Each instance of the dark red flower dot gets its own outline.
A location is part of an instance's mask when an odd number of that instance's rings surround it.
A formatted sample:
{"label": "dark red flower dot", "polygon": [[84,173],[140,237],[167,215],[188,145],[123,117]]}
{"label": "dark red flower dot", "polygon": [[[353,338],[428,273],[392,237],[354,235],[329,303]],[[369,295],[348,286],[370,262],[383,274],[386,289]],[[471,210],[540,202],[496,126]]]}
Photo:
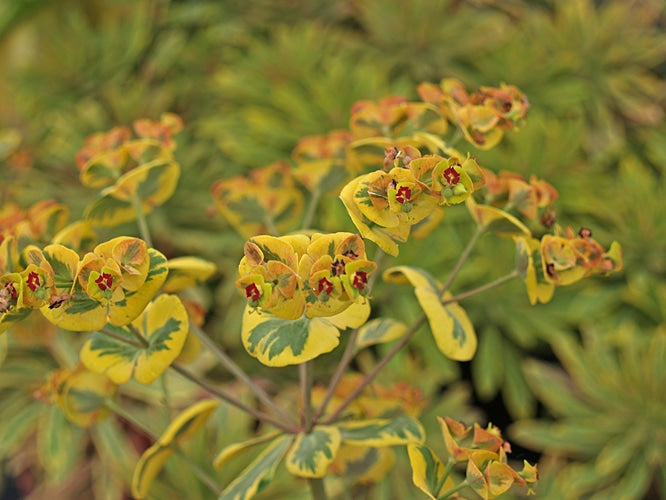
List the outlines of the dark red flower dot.
{"label": "dark red flower dot", "polygon": [[410,201],[412,193],[410,188],[405,186],[401,186],[398,190],[396,194],[396,199],[399,203],[403,204]]}
{"label": "dark red flower dot", "polygon": [[252,283],[245,287],[245,291],[246,297],[249,300],[254,303],[258,302],[261,296],[261,292],[255,283]]}
{"label": "dark red flower dot", "polygon": [[105,291],[108,289],[110,289],[113,283],[113,276],[108,273],[102,273],[95,281],[101,291]]}
{"label": "dark red flower dot", "polygon": [[354,277],[352,281],[352,285],[359,290],[363,291],[367,285],[368,281],[367,272],[361,271],[357,271],[354,275]]}
{"label": "dark red flower dot", "polygon": [[452,165],[443,171],[443,177],[446,182],[450,185],[456,185],[460,180],[460,173],[456,171],[456,170]]}
{"label": "dark red flower dot", "polygon": [[40,285],[40,281],[39,276],[36,272],[30,272],[27,279],[27,283],[26,283],[30,290],[34,292]]}
{"label": "dark red flower dot", "polygon": [[324,293],[327,295],[331,294],[333,290],[333,283],[326,278],[324,277],[318,281],[317,288],[317,293],[318,295]]}

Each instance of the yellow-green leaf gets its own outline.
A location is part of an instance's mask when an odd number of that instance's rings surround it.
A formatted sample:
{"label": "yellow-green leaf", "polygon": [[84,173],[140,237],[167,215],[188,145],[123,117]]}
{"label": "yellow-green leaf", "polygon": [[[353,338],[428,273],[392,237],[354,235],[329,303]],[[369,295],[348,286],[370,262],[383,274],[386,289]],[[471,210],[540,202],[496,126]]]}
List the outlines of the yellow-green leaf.
{"label": "yellow-green leaf", "polygon": [[153,481],[162,469],[165,462],[174,452],[175,447],[198,431],[207,421],[219,405],[219,400],[202,400],[195,403],[184,410],[172,421],[159,439],[143,453],[135,468],[132,480],[132,495],[138,499],[145,498]]}
{"label": "yellow-green leaf", "polygon": [[422,444],[425,439],[425,432],[422,426],[416,419],[405,416],[392,419],[373,419],[344,422],[337,425],[340,431],[343,442],[356,445],[379,447],[412,444]]}
{"label": "yellow-green leaf", "polygon": [[132,201],[135,196],[140,200],[140,205],[144,214],[149,213],[155,206],[159,206],[169,199],[175,190],[180,173],[180,166],[173,161],[162,158],[157,159],[142,165],[121,176],[115,184],[103,190],[101,197],[86,209],[85,217],[93,226],[112,227],[136,219],[136,212]]}
{"label": "yellow-green leaf", "polygon": [[442,300],[450,297],[449,293],[441,295],[441,285],[431,276],[423,270],[407,266],[398,266],[386,270],[383,276],[385,281],[400,283],[411,283],[418,301],[427,317],[435,341],[440,351],[449,358],[460,361],[469,361],[474,355],[477,345],[477,338],[472,324],[465,312],[457,303],[442,304]]}
{"label": "yellow-green leaf", "polygon": [[284,436],[278,438],[272,443],[233,481],[226,487],[219,498],[219,500],[249,500],[272,480],[277,466],[292,442],[293,438],[289,436]]}
{"label": "yellow-green leaf", "polygon": [[375,344],[386,343],[399,338],[403,336],[407,329],[406,324],[391,318],[377,318],[370,321],[359,329],[356,346],[358,350]]}
{"label": "yellow-green leaf", "polygon": [[[117,384],[123,384],[133,377],[139,382],[145,384],[151,383],[168,368],[182,350],[188,331],[188,315],[179,298],[173,295],[161,295],[145,309],[144,313],[129,326],[138,331],[145,344],[141,346],[134,334],[126,327],[120,327],[109,324],[101,331],[94,332],[81,350],[81,360],[90,370],[100,373],[104,373]],[[106,335],[103,331],[109,331],[112,335]]]}
{"label": "yellow-green leaf", "polygon": [[436,454],[428,446],[422,445],[408,445],[407,449],[410,463],[412,470],[412,479],[414,484],[431,498],[435,500],[444,492],[452,488],[455,485],[451,477],[444,478],[445,466]]}
{"label": "yellow-green leaf", "polygon": [[341,443],[341,436],[338,428],[331,426],[318,426],[308,433],[302,433],[298,435],[286,458],[286,466],[288,471],[292,474],[299,477],[316,478],[320,478],[325,476],[329,465],[334,460]]}
{"label": "yellow-green leaf", "polygon": [[530,236],[531,232],[522,222],[512,215],[496,207],[477,204],[470,196],[466,201],[467,206],[471,214],[479,226],[500,236]]}
{"label": "yellow-green leaf", "polygon": [[163,290],[168,293],[174,293],[182,290],[186,288],[206,281],[215,273],[217,268],[212,262],[197,257],[188,256],[171,259],[167,261],[168,271],[168,276],[166,281],[163,286]]}
{"label": "yellow-green leaf", "polygon": [[339,329],[354,328],[358,328],[366,322],[370,314],[371,310],[369,302],[367,299],[363,298],[360,302],[354,302],[345,310],[335,315],[326,317],[325,320]]}
{"label": "yellow-green leaf", "polygon": [[280,434],[280,431],[276,431],[238,443],[234,443],[222,449],[215,458],[213,462],[213,465],[216,470],[221,470],[226,463],[247,449],[274,439]]}
{"label": "yellow-green leaf", "polygon": [[142,499],[146,497],[150,487],[159,473],[162,469],[166,461],[175,451],[171,448],[163,446],[156,442],[144,452],[136,465],[132,479],[131,488],[133,497],[137,499]]}
{"label": "yellow-green leaf", "polygon": [[262,363],[268,366],[284,366],[303,363],[333,350],[339,343],[339,330],[326,318],[308,318],[304,317],[294,320],[280,318],[264,311],[260,312],[247,307],[244,313],[242,324],[242,342],[249,354],[255,357]]}

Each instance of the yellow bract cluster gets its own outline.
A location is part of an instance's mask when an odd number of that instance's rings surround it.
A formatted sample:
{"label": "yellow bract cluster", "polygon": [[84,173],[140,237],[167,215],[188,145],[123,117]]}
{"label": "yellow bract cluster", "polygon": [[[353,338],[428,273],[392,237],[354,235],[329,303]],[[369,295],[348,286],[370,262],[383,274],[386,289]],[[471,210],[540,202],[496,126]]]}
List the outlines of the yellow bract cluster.
{"label": "yellow bract cluster", "polygon": [[366,297],[369,292],[368,280],[376,268],[376,264],[366,258],[363,240],[356,234],[340,232],[331,234],[315,234],[311,237],[302,234],[278,237],[263,235],[249,239],[244,246],[244,256],[239,265],[239,278],[236,284],[244,293],[251,307],[264,309],[281,318],[288,319],[298,319],[304,314],[308,318],[333,316],[343,311],[357,301]]}

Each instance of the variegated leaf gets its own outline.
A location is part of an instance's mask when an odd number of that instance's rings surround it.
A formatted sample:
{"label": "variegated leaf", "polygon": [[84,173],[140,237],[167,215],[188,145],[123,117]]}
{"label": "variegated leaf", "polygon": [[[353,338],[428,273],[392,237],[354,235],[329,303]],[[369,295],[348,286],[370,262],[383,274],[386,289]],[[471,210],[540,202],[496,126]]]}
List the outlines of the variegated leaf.
{"label": "variegated leaf", "polygon": [[407,448],[409,459],[412,470],[412,479],[415,485],[431,498],[435,500],[444,492],[452,488],[454,484],[452,477],[444,477],[445,466],[429,446],[421,445],[409,445]]}
{"label": "variegated leaf", "polygon": [[213,465],[216,470],[221,470],[226,463],[244,451],[248,449],[276,438],[280,433],[280,431],[276,431],[238,443],[234,443],[222,449],[215,458],[213,462]]}
{"label": "variegated leaf", "polygon": [[339,343],[339,331],[332,323],[325,318],[308,318],[304,317],[294,320],[280,318],[264,311],[259,312],[248,307],[245,311],[242,324],[242,342],[248,353],[255,357],[262,363],[269,366],[284,366],[303,363],[333,350]]}
{"label": "variegated leaf", "polygon": [[286,458],[286,466],[288,471],[292,474],[299,477],[318,478],[325,477],[328,467],[334,459],[340,446],[341,440],[340,432],[337,427],[329,426],[317,426],[310,432],[306,434],[302,433],[298,435]]}
{"label": "variegated leaf", "polygon": [[407,329],[406,324],[391,318],[377,318],[370,321],[359,329],[356,346],[358,350],[371,345],[390,342],[403,336]]}
{"label": "variegated leaf", "polygon": [[[133,377],[140,383],[149,384],[162,374],[181,352],[189,329],[187,312],[177,296],[171,295],[161,295],[147,307],[143,314],[129,327],[118,327],[107,323],[105,330],[95,332],[82,348],[80,356],[82,361],[90,370],[105,374],[117,384],[123,384]],[[128,329],[135,328],[144,340],[145,345],[138,345],[136,336]],[[110,336],[103,332],[108,331]]]}
{"label": "variegated leaf", "polygon": [[263,489],[273,478],[275,470],[292,442],[293,438],[289,436],[284,436],[278,438],[272,443],[247,467],[243,470],[239,476],[226,487],[220,496],[218,500],[249,500],[257,493]]}
{"label": "variegated leaf", "polygon": [[187,256],[171,259],[167,261],[168,271],[167,281],[164,283],[163,290],[168,293],[174,293],[182,290],[188,287],[205,282],[215,273],[217,268],[212,262],[197,257]]}
{"label": "variegated leaf", "polygon": [[412,283],[418,301],[427,317],[433,336],[440,351],[449,358],[460,361],[469,361],[475,355],[477,344],[477,338],[472,324],[464,310],[456,303],[442,304],[442,300],[450,297],[449,293],[441,295],[441,285],[431,276],[423,270],[407,266],[398,266],[386,270],[384,274],[384,280],[399,283]]}
{"label": "variegated leaf", "polygon": [[422,426],[416,419],[405,416],[392,419],[373,419],[344,422],[337,425],[340,430],[343,442],[351,444],[375,447],[379,447],[412,444],[423,444],[425,437],[425,432]]}

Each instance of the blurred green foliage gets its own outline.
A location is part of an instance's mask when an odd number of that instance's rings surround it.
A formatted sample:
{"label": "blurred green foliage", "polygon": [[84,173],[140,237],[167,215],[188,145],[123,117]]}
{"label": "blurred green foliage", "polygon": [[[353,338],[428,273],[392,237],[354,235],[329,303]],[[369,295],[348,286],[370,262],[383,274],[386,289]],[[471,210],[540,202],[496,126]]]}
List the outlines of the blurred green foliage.
{"label": "blurred green foliage", "polygon": [[[205,296],[211,307],[210,330],[243,360],[237,339],[243,302],[232,283],[242,241],[220,217],[211,215],[211,182],[287,158],[299,138],[347,127],[351,103],[400,93],[414,98],[415,83],[456,76],[471,86],[507,82],[526,92],[533,108],[521,133],[508,135],[497,149],[475,153],[481,166],[497,171],[505,169],[544,177],[560,191],[558,221],[588,226],[599,241],[618,240],[624,248],[625,272],[602,287],[590,282],[561,293],[549,304],[531,307],[518,283],[471,299],[465,306],[479,331],[479,350],[470,369],[477,399],[488,402],[500,394],[512,418],[540,418],[531,426],[514,425],[516,438],[547,456],[559,478],[575,475],[589,480],[583,491],[603,495],[609,485],[627,483],[622,467],[598,468],[591,459],[602,445],[575,453],[580,436],[604,425],[591,418],[553,440],[549,433],[570,416],[547,394],[561,389],[569,376],[575,385],[592,382],[572,366],[574,355],[593,364],[616,344],[620,330],[624,349],[633,357],[666,322],[666,221],[666,183],[666,7],[662,0],[338,0],[252,0],[245,2],[152,0],[76,1],[24,0],[0,4],[0,159],[3,163],[0,203],[14,201],[25,207],[48,197],[68,204],[75,220],[96,195],[80,187],[73,157],[88,134],[168,111],[182,115],[185,124],[176,155],[184,170],[176,195],[150,218],[158,248],[170,256],[192,253],[215,261],[221,269],[220,278]],[[437,277],[445,276],[468,239],[468,215],[452,209],[444,224],[425,241],[414,240],[402,248],[400,261],[420,263]],[[419,335],[410,350],[391,362],[389,380],[407,378],[418,368],[429,398],[461,377],[460,366],[436,354],[425,335]],[[38,408],[21,384],[3,375],[0,379],[0,437],[16,439],[44,426],[62,425],[58,417],[37,416]],[[626,498],[637,498],[651,487],[643,462],[665,461],[647,439],[623,434],[610,422],[607,429],[596,429],[596,442],[621,442],[616,454],[642,462],[626,474],[641,475],[641,487],[628,488]],[[481,276],[493,278],[506,272],[495,264],[512,260],[513,246],[481,243],[476,254],[453,287],[463,291]],[[665,358],[653,374],[633,375],[615,362],[598,367],[609,380],[625,377],[637,390],[663,376]],[[377,308],[403,318],[415,317],[417,305],[409,294],[376,297]],[[35,356],[34,350],[13,342],[0,349],[7,352],[3,372],[34,379],[31,363],[18,374],[11,367]],[[336,200],[324,200],[324,216],[315,222],[321,227],[351,228]],[[44,484],[78,470],[75,457],[64,460],[70,472],[42,462]],[[538,362],[521,363],[527,356],[551,359],[553,345],[564,367],[555,369]],[[561,479],[546,483],[548,495],[555,498],[572,485]],[[578,346],[577,335],[594,325],[594,348]],[[14,474],[40,461],[24,454],[12,464]],[[467,391],[456,385],[461,416],[470,414]],[[268,371],[245,359],[257,377],[269,379]],[[13,433],[8,421],[26,425],[26,434]],[[579,411],[588,411],[576,394],[567,396]],[[650,424],[663,436],[666,419]],[[537,414],[537,399],[548,409]],[[590,412],[614,412],[595,406]],[[33,416],[20,422],[21,411]]]}

